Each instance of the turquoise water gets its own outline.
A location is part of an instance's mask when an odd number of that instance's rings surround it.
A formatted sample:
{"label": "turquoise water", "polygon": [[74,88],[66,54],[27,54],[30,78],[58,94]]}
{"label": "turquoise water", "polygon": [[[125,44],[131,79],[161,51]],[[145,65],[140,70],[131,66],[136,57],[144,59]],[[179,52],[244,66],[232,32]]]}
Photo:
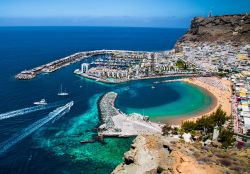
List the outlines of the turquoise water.
{"label": "turquoise water", "polygon": [[202,90],[202,89],[187,83],[181,82],[173,82],[171,83],[166,83],[158,84],[150,83],[143,85],[132,86],[127,90],[120,92],[116,102],[116,106],[122,111],[129,114],[134,113],[139,113],[148,116],[150,116],[151,120],[163,120],[170,117],[188,116],[196,114],[205,110],[211,107],[213,102],[212,97]]}
{"label": "turquoise water", "polygon": [[110,82],[115,82],[115,79],[113,78],[107,78],[106,80]]}
{"label": "turquoise water", "polygon": [[[199,110],[207,107],[210,102],[203,102],[211,99],[197,88],[193,88],[189,85],[179,83],[167,84],[157,84],[155,89],[150,88],[155,80],[149,80],[125,83],[118,85],[109,85],[79,77],[73,74],[74,70],[80,67],[81,62],[64,68],[48,75],[40,75],[31,81],[21,81],[15,80],[14,75],[19,72],[68,55],[80,51],[103,49],[120,49],[154,51],[170,49],[174,46],[176,40],[185,33],[187,29],[156,29],[150,28],[78,27],[0,27],[0,73],[1,77],[0,84],[0,114],[21,109],[32,107],[34,102],[45,98],[49,104],[56,102],[63,103],[73,100],[74,105],[68,113],[58,120],[45,125],[18,143],[0,156],[0,173],[7,174],[11,173],[28,174],[42,174],[46,173],[55,174],[82,173],[86,174],[95,173],[108,174],[122,161],[123,153],[128,150],[133,138],[125,139],[109,138],[105,139],[106,144],[95,143],[82,145],[79,141],[92,138],[97,133],[95,128],[100,124],[97,108],[97,102],[104,93],[115,90],[119,95],[118,100],[123,110],[136,109],[139,113],[145,108],[145,114],[150,115],[153,120],[157,116],[170,115],[176,116],[180,114],[189,113],[192,109]],[[53,109],[34,112],[0,121],[0,144],[29,126],[48,115]],[[70,95],[64,98],[57,96],[61,83]],[[157,107],[164,108],[164,112],[157,110]],[[191,103],[196,103],[195,108],[190,107]],[[198,107],[198,101],[202,101]],[[186,99],[190,99],[189,104]]]}
{"label": "turquoise water", "polygon": [[[94,128],[99,122],[98,112],[97,105],[98,101],[102,94],[97,94],[91,98],[89,103],[90,109],[83,114],[66,123],[62,124],[60,130],[56,131],[55,134],[41,131],[39,132],[33,137],[36,141],[38,146],[48,151],[53,153],[57,158],[61,158],[65,161],[72,161],[73,168],[70,173],[88,173],[108,173],[120,163],[122,159],[123,153],[128,150],[133,139],[134,138],[106,138],[105,140],[106,144],[104,145],[97,142],[83,145],[79,143],[81,140],[85,140],[92,139],[92,136],[97,134],[90,128]],[[64,171],[67,173],[67,170]]]}

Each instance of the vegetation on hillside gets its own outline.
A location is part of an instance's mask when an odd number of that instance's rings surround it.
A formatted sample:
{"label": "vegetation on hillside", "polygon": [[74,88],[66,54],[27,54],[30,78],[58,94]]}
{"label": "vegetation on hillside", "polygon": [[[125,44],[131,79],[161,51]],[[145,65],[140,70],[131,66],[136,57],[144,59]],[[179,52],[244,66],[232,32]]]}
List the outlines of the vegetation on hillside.
{"label": "vegetation on hillside", "polygon": [[228,130],[223,128],[220,132],[219,136],[219,140],[222,144],[223,145],[221,146],[226,148],[232,145],[233,143],[234,141],[235,143],[235,138],[232,136],[234,135],[233,131],[229,130],[231,129]]}
{"label": "vegetation on hillside", "polygon": [[186,70],[188,69],[186,68],[188,68],[186,63],[183,61],[179,59],[176,63],[176,65],[179,69]]}
{"label": "vegetation on hillside", "polygon": [[227,147],[232,145],[235,140],[233,136],[234,135],[232,130],[223,128],[223,126],[227,120],[229,118],[226,116],[226,112],[221,109],[221,107],[219,107],[216,111],[212,113],[208,116],[204,116],[201,118],[197,119],[197,121],[196,122],[192,121],[187,121],[182,124],[182,131],[191,133],[192,137],[194,133],[194,131],[201,131],[206,134],[206,139],[212,137],[212,134],[215,126],[218,126],[220,130],[218,141],[222,143],[222,147],[228,148]]}
{"label": "vegetation on hillside", "polygon": [[186,132],[190,132],[193,130],[206,130],[207,133],[212,133],[214,128],[216,125],[220,127],[225,123],[227,119],[226,112],[221,109],[221,107],[219,107],[216,111],[212,113],[208,116],[204,116],[201,118],[197,119],[197,121],[196,122],[192,121],[187,121],[182,124],[182,129]]}

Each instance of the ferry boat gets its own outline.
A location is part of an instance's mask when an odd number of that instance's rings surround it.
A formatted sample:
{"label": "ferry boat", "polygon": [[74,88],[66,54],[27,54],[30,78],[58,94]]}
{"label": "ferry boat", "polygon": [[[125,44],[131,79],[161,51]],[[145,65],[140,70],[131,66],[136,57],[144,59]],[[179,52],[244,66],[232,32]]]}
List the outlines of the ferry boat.
{"label": "ferry boat", "polygon": [[47,103],[45,99],[41,99],[40,101],[36,102],[34,102],[34,105],[47,105]]}
{"label": "ferry boat", "polygon": [[68,96],[69,94],[65,91],[64,93],[62,90],[62,86],[61,84],[61,89],[59,93],[58,92],[58,96]]}

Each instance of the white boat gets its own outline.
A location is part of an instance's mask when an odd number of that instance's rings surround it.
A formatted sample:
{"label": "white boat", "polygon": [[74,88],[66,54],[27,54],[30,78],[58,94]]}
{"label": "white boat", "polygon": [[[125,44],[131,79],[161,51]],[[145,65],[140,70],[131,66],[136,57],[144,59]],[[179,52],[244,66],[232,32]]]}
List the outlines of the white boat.
{"label": "white boat", "polygon": [[156,86],[151,86],[152,89],[156,88],[154,87]]}
{"label": "white boat", "polygon": [[61,89],[59,93],[58,92],[58,96],[68,96],[69,95],[66,91],[66,89],[64,93],[62,90],[62,86],[61,84]]}
{"label": "white boat", "polygon": [[[65,105],[58,108],[51,113],[54,113],[58,116],[57,117],[56,119],[60,118],[61,116],[59,115],[62,115],[70,111],[70,110],[74,103],[74,101],[72,101],[70,102]],[[54,114],[52,114],[50,114],[52,115]]]}
{"label": "white boat", "polygon": [[36,102],[34,102],[34,105],[47,105],[47,103],[45,99],[41,99],[40,101]]}

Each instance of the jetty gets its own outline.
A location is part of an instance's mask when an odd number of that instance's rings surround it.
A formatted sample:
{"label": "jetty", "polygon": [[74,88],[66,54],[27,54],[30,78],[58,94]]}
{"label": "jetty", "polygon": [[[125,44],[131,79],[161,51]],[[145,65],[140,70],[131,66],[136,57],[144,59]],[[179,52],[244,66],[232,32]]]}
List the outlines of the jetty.
{"label": "jetty", "polygon": [[25,70],[16,75],[15,78],[18,80],[29,80],[35,78],[38,74],[45,73],[50,73],[55,71],[72,64],[80,61],[86,58],[99,55],[109,54],[116,55],[120,55],[127,54],[131,56],[131,57],[135,57],[139,58],[139,55],[147,53],[148,52],[138,51],[118,50],[96,50],[94,51],[88,51],[75,53],[66,57],[56,60],[40,66],[34,68],[29,70]]}
{"label": "jetty", "polygon": [[162,129],[163,125],[149,121],[149,117],[140,115],[141,114],[136,114],[136,113],[128,115],[120,111],[114,106],[115,100],[117,97],[117,93],[111,92],[109,92],[103,96],[99,102],[99,105],[98,105],[102,124],[99,127],[99,136],[110,137],[126,137],[135,136],[141,134],[147,134],[162,133]]}

